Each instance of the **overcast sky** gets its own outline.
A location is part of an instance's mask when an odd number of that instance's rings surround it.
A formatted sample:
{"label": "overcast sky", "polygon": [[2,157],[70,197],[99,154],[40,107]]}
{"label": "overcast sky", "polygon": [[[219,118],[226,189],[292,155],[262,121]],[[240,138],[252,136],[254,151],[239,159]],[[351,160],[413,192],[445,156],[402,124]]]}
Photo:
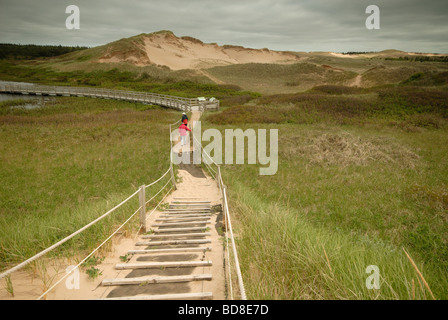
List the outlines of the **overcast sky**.
{"label": "overcast sky", "polygon": [[[0,0],[0,43],[45,44],[95,46],[105,44],[125,37],[162,30],[171,30],[178,36],[191,36],[208,43],[231,44],[254,48],[267,48],[275,50],[308,51],[380,51],[386,49],[397,49],[407,51],[448,53],[448,0],[256,0],[68,0]],[[376,4],[380,10],[380,30],[368,30],[364,24],[369,14],[365,13],[367,5]],[[66,28],[65,21],[68,16],[65,12],[68,5],[77,5],[80,10],[80,30],[70,30]]]}

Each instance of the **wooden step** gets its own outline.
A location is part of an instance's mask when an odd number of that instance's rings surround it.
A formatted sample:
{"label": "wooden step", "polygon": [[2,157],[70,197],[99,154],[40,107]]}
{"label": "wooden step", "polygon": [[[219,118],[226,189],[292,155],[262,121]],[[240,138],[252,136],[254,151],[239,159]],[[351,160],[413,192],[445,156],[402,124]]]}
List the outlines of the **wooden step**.
{"label": "wooden step", "polygon": [[133,284],[144,285],[148,284],[171,283],[188,282],[197,281],[212,280],[212,274],[195,274],[191,275],[171,276],[151,276],[128,278],[103,279],[102,284],[104,286],[129,285]]}
{"label": "wooden step", "polygon": [[211,234],[212,233],[202,232],[200,233],[185,233],[173,234],[155,235],[147,235],[141,236],[141,238],[146,239],[154,239],[172,237],[170,238],[181,237],[199,237],[210,236]]}
{"label": "wooden step", "polygon": [[213,262],[209,261],[169,261],[165,262],[151,262],[129,263],[115,264],[115,269],[119,270],[132,269],[142,269],[163,268],[167,268],[190,267],[198,267],[211,266]]}
{"label": "wooden step", "polygon": [[208,204],[212,202],[210,201],[199,201],[185,200],[181,201],[183,200],[175,200],[170,203],[188,203],[186,204],[193,203],[208,203]]}
{"label": "wooden step", "polygon": [[169,206],[172,208],[180,207],[184,207],[186,209],[206,209],[211,208],[210,204],[170,204]]}
{"label": "wooden step", "polygon": [[170,207],[165,210],[174,210],[178,211],[182,210],[195,211],[211,211],[211,208],[209,207],[190,206],[176,206],[170,205]]}
{"label": "wooden step", "polygon": [[213,213],[209,211],[203,211],[198,212],[163,212],[159,215],[165,215],[176,216],[180,215],[189,216],[202,215],[206,215],[211,216]]}
{"label": "wooden step", "polygon": [[100,299],[103,300],[174,300],[197,299],[211,299],[213,296],[212,292],[201,292],[197,293],[181,293],[173,294],[151,295],[143,295],[123,297],[108,298]]}
{"label": "wooden step", "polygon": [[189,216],[193,216],[201,214],[211,216],[213,215],[213,213],[209,211],[207,212],[164,212],[159,214],[162,215],[167,215],[176,216],[180,215]]}
{"label": "wooden step", "polygon": [[173,217],[187,218],[194,217],[211,217],[211,213],[206,213],[202,214],[168,214],[160,215],[160,217],[168,218],[170,217],[174,218]]}
{"label": "wooden step", "polygon": [[209,210],[200,210],[196,211],[188,210],[179,210],[175,209],[177,210],[167,211],[163,211],[159,213],[162,214],[188,214],[205,213],[213,213]]}
{"label": "wooden step", "polygon": [[154,220],[157,221],[173,221],[171,222],[178,221],[199,221],[208,220],[211,218],[209,217],[171,217],[169,218],[158,218]]}
{"label": "wooden step", "polygon": [[180,232],[191,231],[208,230],[206,229],[210,227],[203,226],[205,227],[198,227],[180,228],[173,228],[159,229],[153,230],[154,233],[158,233],[173,232]]}
{"label": "wooden step", "polygon": [[174,253],[195,252],[210,251],[213,249],[210,247],[188,247],[186,248],[173,248],[155,249],[135,250],[130,250],[129,249],[128,254],[149,254],[156,253],[154,254],[165,253]]}
{"label": "wooden step", "polygon": [[[198,199],[202,200],[204,199],[200,197],[174,197],[173,199],[187,200],[190,199]],[[205,201],[206,201],[208,200],[203,200]]]}
{"label": "wooden step", "polygon": [[210,201],[205,202],[195,201],[172,201],[174,202],[170,202],[170,206],[185,207],[194,207],[198,206],[203,207],[209,207],[211,206]]}
{"label": "wooden step", "polygon": [[193,212],[204,211],[208,212],[211,211],[211,208],[166,208],[168,209],[164,209],[164,211],[173,212]]}
{"label": "wooden step", "polygon": [[168,245],[189,244],[196,244],[211,243],[211,240],[207,239],[201,239],[195,240],[197,239],[193,240],[177,240],[157,241],[149,241],[136,242],[135,246],[149,246]]}
{"label": "wooden step", "polygon": [[174,223],[168,222],[161,224],[152,224],[152,226],[156,227],[156,226],[158,227],[163,226],[161,227],[167,226],[165,227],[174,226],[182,226],[186,225],[186,226],[190,225],[203,224],[207,224],[211,223],[209,219],[208,221],[189,222],[176,222]]}
{"label": "wooden step", "polygon": [[210,208],[184,208],[186,209],[182,208],[167,208],[169,209],[165,209],[165,211],[190,211],[194,212],[199,211],[209,211],[212,209]]}

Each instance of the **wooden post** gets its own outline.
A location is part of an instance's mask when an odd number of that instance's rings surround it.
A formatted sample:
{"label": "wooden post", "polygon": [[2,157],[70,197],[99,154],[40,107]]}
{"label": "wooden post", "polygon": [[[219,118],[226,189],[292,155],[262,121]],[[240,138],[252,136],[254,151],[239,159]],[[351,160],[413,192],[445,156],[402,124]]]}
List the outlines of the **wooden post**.
{"label": "wooden post", "polygon": [[147,232],[146,227],[146,204],[145,189],[145,185],[142,185],[140,188],[139,196],[140,208],[140,220],[142,227],[143,232],[145,233]]}
{"label": "wooden post", "polygon": [[173,168],[173,165],[171,161],[170,166],[170,172],[172,181],[174,188],[174,190],[177,190],[177,188],[176,184],[175,179]]}
{"label": "wooden post", "polygon": [[223,195],[226,194],[226,187],[223,183],[222,185],[222,189],[223,207],[223,222],[225,229],[226,233],[228,231],[227,228],[227,221],[226,217],[227,211],[227,207],[226,198],[228,198]]}
{"label": "wooden post", "polygon": [[217,165],[217,172],[216,177],[218,186],[221,192],[221,174],[220,167],[221,166]]}

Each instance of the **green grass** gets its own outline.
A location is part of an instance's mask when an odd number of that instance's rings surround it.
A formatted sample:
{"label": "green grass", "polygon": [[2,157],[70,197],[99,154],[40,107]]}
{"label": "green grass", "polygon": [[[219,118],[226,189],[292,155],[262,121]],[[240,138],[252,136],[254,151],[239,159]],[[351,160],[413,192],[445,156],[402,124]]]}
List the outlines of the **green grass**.
{"label": "green grass", "polygon": [[243,101],[248,101],[260,96],[258,93],[246,91],[235,85],[217,85],[206,79],[195,76],[194,71],[188,70],[176,72],[168,71],[152,66],[141,68],[134,67],[129,69],[122,65],[103,65],[95,69],[91,70],[78,69],[69,71],[61,71],[51,64],[37,64],[33,62],[14,61],[0,60],[0,79],[10,81],[20,81],[52,85],[94,87],[108,88],[122,90],[131,90],[165,94],[190,98],[194,98],[202,96],[213,97],[221,100],[224,105],[231,105]]}
{"label": "green grass", "polygon": [[254,63],[215,67],[206,70],[212,75],[225,82],[237,85],[247,90],[269,94],[280,92],[285,93],[291,93],[305,90],[314,86],[316,82],[332,84],[341,84],[355,77],[357,73],[350,71],[340,71],[340,72],[325,68],[321,66],[304,62],[306,63],[286,64],[266,64]]}
{"label": "green grass", "polygon": [[[309,93],[263,97],[255,105],[237,106],[204,116],[203,128],[232,129],[279,129],[279,159],[278,172],[271,176],[259,176],[258,165],[225,165],[222,170],[224,180],[227,185],[238,236],[238,246],[248,296],[253,299],[431,299],[431,295],[401,248],[409,252],[436,297],[440,299],[448,299],[448,230],[447,226],[448,190],[448,139],[446,93],[444,89],[390,87],[341,94],[338,88],[334,94]],[[371,264],[380,268],[381,290],[368,290],[364,284],[368,276],[365,270]]]}
{"label": "green grass", "polygon": [[[0,253],[1,269],[18,263],[53,244],[92,221],[125,199],[141,186],[159,178],[169,168],[169,144],[164,137],[168,136],[168,125],[177,119],[179,113],[156,107],[148,109],[132,103],[84,98],[64,98],[53,99],[45,107],[31,110],[3,108],[0,114],[0,202]],[[138,207],[138,196],[105,219],[63,245],[55,254],[73,255],[95,247],[111,234],[115,227],[124,222]],[[158,184],[146,190],[148,194],[156,191],[164,184]],[[125,230],[137,229],[138,217]]]}
{"label": "green grass", "polygon": [[[310,222],[306,215],[288,204],[264,200],[253,190],[247,190],[247,185],[231,181],[230,195],[232,212],[238,220],[237,228],[240,235],[237,244],[247,293],[250,299],[414,299],[431,299],[431,294],[423,285],[415,270],[402,252],[387,242],[365,236],[358,236],[336,229],[328,229]],[[445,298],[446,279],[435,281],[442,273],[433,273],[420,263],[419,268],[438,298]],[[380,290],[368,290],[365,284],[369,274],[365,271],[369,265],[378,266],[380,273]]]}
{"label": "green grass", "polygon": [[448,98],[448,92],[445,87],[437,88],[426,88],[410,86],[402,86],[361,89],[339,86],[318,86],[304,93],[264,96],[259,99],[257,104],[245,105],[238,105],[224,110],[220,113],[211,114],[208,119],[215,124],[239,125],[249,123],[283,124],[287,123],[304,124],[329,123],[339,125],[352,124],[376,126],[378,123],[418,130],[418,128],[433,127],[437,128],[447,126],[448,108],[446,102]]}

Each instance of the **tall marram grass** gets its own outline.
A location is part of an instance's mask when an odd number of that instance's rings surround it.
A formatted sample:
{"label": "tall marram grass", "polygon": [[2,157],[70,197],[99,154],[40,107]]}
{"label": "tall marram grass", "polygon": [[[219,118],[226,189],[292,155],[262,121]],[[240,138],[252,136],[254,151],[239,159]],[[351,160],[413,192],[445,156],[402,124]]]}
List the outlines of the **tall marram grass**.
{"label": "tall marram grass", "polygon": [[[312,225],[304,215],[291,208],[280,203],[267,202],[241,184],[231,181],[230,195],[232,212],[236,215],[236,228],[239,235],[237,243],[248,297],[252,299],[401,299],[432,299],[431,294],[409,260],[402,251],[381,241],[366,238],[360,241],[346,233],[329,231],[325,228]],[[369,277],[372,273],[366,268],[372,265],[377,266],[379,270],[379,289],[368,289],[366,282],[371,283]],[[419,264],[419,270],[426,274],[423,266]],[[448,285],[446,279],[439,286]]]}

